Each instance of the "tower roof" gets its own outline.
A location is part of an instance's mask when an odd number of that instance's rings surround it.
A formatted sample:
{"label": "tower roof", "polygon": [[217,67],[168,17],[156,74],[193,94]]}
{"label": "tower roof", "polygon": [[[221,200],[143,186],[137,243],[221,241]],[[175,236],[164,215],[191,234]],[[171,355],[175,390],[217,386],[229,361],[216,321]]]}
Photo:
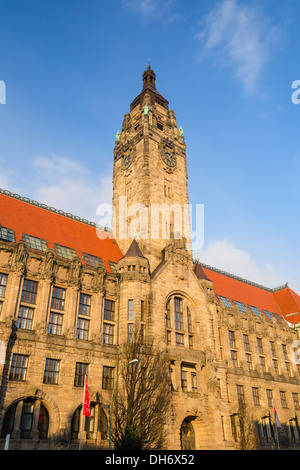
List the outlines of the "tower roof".
{"label": "tower roof", "polygon": [[134,239],[131,244],[127,252],[124,257],[132,257],[136,256],[140,257],[145,258],[140,249],[138,244],[136,240]]}
{"label": "tower roof", "polygon": [[149,63],[147,70],[144,71],[143,76],[143,88],[141,93],[135,98],[131,104],[130,108],[131,112],[136,106],[143,104],[145,94],[150,94],[151,103],[153,104],[157,103],[164,107],[164,108],[168,109],[168,101],[156,90],[155,79],[156,81],[156,76],[155,72],[151,68]]}
{"label": "tower roof", "polygon": [[200,262],[196,262],[194,269],[194,271],[198,279],[204,279],[210,281],[210,280],[205,273],[199,263]]}

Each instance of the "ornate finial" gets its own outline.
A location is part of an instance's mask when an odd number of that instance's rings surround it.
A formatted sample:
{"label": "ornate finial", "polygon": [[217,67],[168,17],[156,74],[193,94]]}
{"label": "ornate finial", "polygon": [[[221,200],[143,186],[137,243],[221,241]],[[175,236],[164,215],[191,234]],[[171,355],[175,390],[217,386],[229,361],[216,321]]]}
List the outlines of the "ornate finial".
{"label": "ornate finial", "polygon": [[135,233],[133,233],[132,238],[135,239],[137,238],[137,234]]}
{"label": "ornate finial", "polygon": [[120,141],[120,133],[118,130],[117,133],[115,137],[116,137],[116,141]]}
{"label": "ornate finial", "polygon": [[150,59],[148,59],[148,68],[150,68]]}

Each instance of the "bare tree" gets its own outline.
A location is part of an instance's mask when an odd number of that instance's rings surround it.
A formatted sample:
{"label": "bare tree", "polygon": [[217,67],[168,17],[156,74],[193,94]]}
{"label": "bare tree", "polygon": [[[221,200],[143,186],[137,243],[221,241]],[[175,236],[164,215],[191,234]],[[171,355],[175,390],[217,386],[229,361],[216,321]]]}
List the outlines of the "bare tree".
{"label": "bare tree", "polygon": [[[152,339],[143,340],[143,335],[135,332],[131,343],[124,345],[120,358],[120,370],[122,370],[114,404],[115,429],[112,438],[116,449],[122,450],[129,449],[162,449],[165,444],[165,428],[171,409],[171,384],[169,368],[169,362],[163,352],[159,351]],[[139,362],[129,363],[137,358]]]}
{"label": "bare tree", "polygon": [[246,404],[239,402],[238,414],[239,424],[239,432],[240,430],[239,440],[240,446],[242,450],[256,450],[260,447],[257,427],[255,422]]}

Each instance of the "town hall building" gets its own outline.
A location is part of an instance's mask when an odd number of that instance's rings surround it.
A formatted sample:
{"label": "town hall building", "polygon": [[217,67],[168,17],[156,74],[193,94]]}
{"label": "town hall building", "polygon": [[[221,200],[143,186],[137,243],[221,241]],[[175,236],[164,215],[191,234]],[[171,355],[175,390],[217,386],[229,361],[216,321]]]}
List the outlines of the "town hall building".
{"label": "town hall building", "polygon": [[[0,196],[0,449],[4,448],[6,437],[10,436],[10,449],[78,449],[82,419],[82,449],[107,449],[109,440],[110,405],[113,386],[118,375],[120,345],[131,341],[134,329],[138,327],[146,337],[154,337],[169,360],[173,413],[166,429],[167,450],[232,450],[244,448],[255,449],[300,449],[300,363],[296,354],[299,346],[300,297],[287,286],[269,288],[193,260],[189,218],[184,208],[189,204],[187,185],[187,157],[184,133],[167,101],[156,89],[156,75],[149,65],[143,76],[143,90],[132,102],[124,118],[121,132],[116,135],[113,157],[113,231],[99,227],[92,222],[2,189]],[[91,418],[81,417],[84,376],[87,376],[91,405]],[[275,425],[274,404],[279,418],[281,427]]]}

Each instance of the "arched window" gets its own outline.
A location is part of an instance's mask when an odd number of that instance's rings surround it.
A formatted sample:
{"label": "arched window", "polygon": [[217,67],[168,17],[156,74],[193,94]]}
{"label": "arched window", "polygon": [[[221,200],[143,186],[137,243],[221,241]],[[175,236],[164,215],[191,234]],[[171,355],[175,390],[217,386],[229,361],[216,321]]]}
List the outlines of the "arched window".
{"label": "arched window", "polygon": [[292,418],[294,419],[289,420],[287,428],[289,438],[295,441],[299,441],[300,432],[299,429],[299,423],[297,418]]}
{"label": "arched window", "polygon": [[194,338],[192,306],[188,299],[183,296],[178,294],[179,295],[174,295],[169,298],[166,304],[165,318],[166,320],[166,340],[168,345],[173,345],[180,347],[193,348],[194,344]]}
{"label": "arched window", "polygon": [[91,417],[82,416],[82,406],[79,406],[75,411],[72,418],[71,429],[71,439],[80,439],[81,420],[84,419],[83,425],[84,439],[95,439],[97,431],[101,433],[101,439],[107,439],[107,432],[108,428],[106,415],[102,408],[97,404],[91,402],[90,409],[91,413]]}
{"label": "arched window", "polygon": [[258,422],[258,426],[259,434],[260,438],[266,441],[267,442],[275,442],[275,432],[274,423],[272,420],[270,416],[263,416]]}
{"label": "arched window", "polygon": [[35,438],[40,439],[48,439],[49,416],[46,407],[42,404],[40,400],[33,398],[28,398],[14,403],[9,407],[5,415],[3,424],[1,437],[5,438],[8,433],[14,438],[29,439]]}

